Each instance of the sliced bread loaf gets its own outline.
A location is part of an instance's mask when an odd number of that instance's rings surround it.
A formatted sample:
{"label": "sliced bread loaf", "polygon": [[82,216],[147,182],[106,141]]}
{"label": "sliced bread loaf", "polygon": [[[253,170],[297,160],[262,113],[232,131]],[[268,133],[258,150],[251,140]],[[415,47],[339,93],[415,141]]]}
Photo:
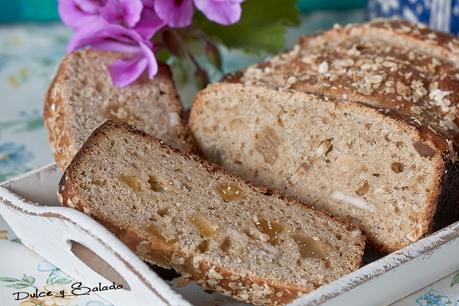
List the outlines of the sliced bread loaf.
{"label": "sliced bread loaf", "polygon": [[62,203],[85,212],[104,224],[144,260],[175,269],[185,277],[194,280],[206,289],[212,289],[250,303],[276,305],[286,303],[300,295],[340,277],[359,267],[364,249],[364,238],[357,227],[292,200],[287,200],[268,190],[253,187],[244,181],[228,174],[220,168],[192,155],[186,155],[131,127],[107,122],[93,133],[67,169],[61,181],[59,191]]}
{"label": "sliced bread loaf", "polygon": [[272,87],[291,88],[307,92],[320,94],[340,100],[367,104],[374,107],[394,110],[415,121],[431,129],[440,136],[436,140],[445,152],[448,148],[448,143],[442,138],[451,139],[449,142],[459,142],[459,111],[456,106],[459,99],[459,39],[443,33],[433,31],[421,25],[415,25],[399,20],[390,20],[335,28],[320,35],[303,37],[293,50],[279,55],[263,63],[252,66],[242,73],[238,81],[247,84],[265,84]]}
{"label": "sliced bread loaf", "polygon": [[108,65],[123,55],[118,53],[99,51],[88,49],[71,53],[64,58],[47,93],[44,110],[44,117],[55,159],[60,168],[65,169],[73,157],[93,130],[108,119],[132,124],[146,132],[158,137],[176,148],[189,152],[192,148],[188,131],[182,120],[183,107],[176,91],[169,68],[165,64],[160,64],[159,71],[153,80],[149,80],[145,77],[125,88],[117,88],[112,85],[107,69]]}
{"label": "sliced bread loaf", "polygon": [[[226,78],[226,82],[208,87],[197,96],[190,117],[190,127],[199,148],[205,157],[255,183],[278,189],[281,193],[330,212],[334,215],[350,219],[359,225],[374,246],[383,251],[394,251],[416,241],[433,229],[446,225],[457,217],[459,193],[459,170],[456,151],[459,138],[458,118],[459,74],[453,61],[459,54],[453,47],[459,44],[458,39],[399,21],[391,21],[337,28],[323,34],[304,38],[292,50]],[[438,46],[432,47],[436,38]]]}

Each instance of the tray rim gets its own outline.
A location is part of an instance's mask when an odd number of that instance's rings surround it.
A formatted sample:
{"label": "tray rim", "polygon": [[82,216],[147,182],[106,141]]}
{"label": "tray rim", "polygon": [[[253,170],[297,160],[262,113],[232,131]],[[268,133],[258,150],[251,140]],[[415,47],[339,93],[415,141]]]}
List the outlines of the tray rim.
{"label": "tray rim", "polygon": [[[421,256],[429,256],[435,253],[441,247],[450,242],[459,238],[459,220],[419,240],[400,250],[384,256],[336,280],[292,301],[286,306],[307,305],[318,305],[329,301],[343,294],[369,282]],[[10,203],[18,212],[23,213],[26,211],[38,211],[47,210],[67,218],[69,218],[64,215],[69,214],[75,216],[79,219],[83,218],[84,225],[76,223],[82,228],[90,231],[93,226],[102,227],[98,222],[83,213],[71,208],[58,206],[49,206],[41,203],[37,203],[24,199],[10,189],[14,183],[44,172],[59,171],[56,164],[52,163],[41,167],[6,180],[0,184],[0,202],[4,202],[4,197],[2,195],[2,188],[7,190],[21,200],[22,207],[14,203]]]}
{"label": "tray rim", "polygon": [[[57,220],[62,220],[71,223],[100,243],[108,250],[110,251],[122,262],[139,278],[140,282],[158,297],[165,305],[174,306],[192,306],[187,300],[172,288],[154,272],[149,269],[146,264],[112,233],[105,227],[87,215],[82,212],[72,208],[61,206],[52,206],[34,202],[23,198],[23,197],[10,189],[15,182],[48,172],[56,172],[60,171],[54,163],[33,170],[12,178],[0,184],[0,205],[4,205],[8,208],[13,210],[17,213],[27,215],[32,217],[37,216]],[[34,247],[25,242],[20,241],[27,247],[35,251]],[[14,225],[5,220],[14,231]],[[97,231],[97,236],[93,233]]]}

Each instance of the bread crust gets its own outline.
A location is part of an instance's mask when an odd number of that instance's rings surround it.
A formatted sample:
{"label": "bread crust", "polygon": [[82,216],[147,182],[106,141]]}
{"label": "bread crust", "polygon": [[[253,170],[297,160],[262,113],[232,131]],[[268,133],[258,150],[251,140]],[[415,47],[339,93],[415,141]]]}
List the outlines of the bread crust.
{"label": "bread crust", "polygon": [[344,27],[341,29],[351,29],[351,35],[364,35],[373,34],[381,38],[391,37],[393,38],[397,37],[420,48],[431,49],[432,55],[444,58],[456,66],[459,66],[459,40],[457,37],[450,34],[433,30],[422,24],[414,24],[404,20],[395,18],[391,19],[376,19],[371,22],[363,24],[355,24]]}
{"label": "bread crust", "polygon": [[[350,41],[355,38],[372,41],[385,41],[395,46],[400,42],[412,50],[422,50],[431,57],[438,58],[445,62],[433,66],[434,72],[428,66],[428,57],[411,60],[410,55],[398,64],[407,65],[407,72],[413,80],[425,82],[429,81],[429,74],[433,75],[442,93],[447,93],[451,107],[456,107],[459,100],[458,82],[459,52],[459,39],[451,35],[434,31],[422,25],[417,25],[397,19],[391,20],[384,19],[362,24],[354,24],[300,38],[296,47],[264,62],[226,76],[221,81],[225,83],[258,84],[272,88],[287,88],[329,98],[336,101],[345,100],[354,107],[364,107],[378,111],[385,116],[398,122],[398,127],[415,128],[420,138],[442,153],[442,157],[435,160],[434,188],[428,192],[425,209],[423,213],[422,227],[408,238],[414,242],[433,231],[459,219],[459,191],[458,167],[459,133],[444,121],[445,113],[429,101],[410,99],[399,93],[398,87],[392,94],[383,94],[377,90],[370,94],[363,94],[339,79],[326,81],[326,86],[315,79],[316,75],[312,72],[312,79],[307,78],[311,67],[303,65],[310,59],[302,57],[308,54],[308,50],[314,50],[324,45]],[[369,245],[383,252],[391,252],[406,246],[406,243],[377,243],[369,233],[364,233],[369,236]],[[196,115],[201,109],[199,94],[194,103],[189,122],[191,131],[196,123]],[[404,73],[389,71],[387,74],[396,84],[398,80],[406,84]],[[335,59],[322,54],[325,64],[324,71],[329,70],[328,65]],[[416,64],[417,59],[428,71],[425,76]],[[392,52],[390,56],[393,61],[404,54],[398,54],[394,51],[383,51]],[[270,78],[260,81],[269,70]],[[257,70],[246,77],[247,73],[251,68]],[[459,125],[459,120],[456,113],[454,124]],[[287,77],[292,78],[293,82],[289,83]],[[447,114],[454,117],[454,111]],[[417,109],[419,114],[415,113],[412,109]],[[304,54],[299,52],[305,48]],[[331,55],[336,50],[331,50]]]}
{"label": "bread crust", "polygon": [[[383,20],[366,23],[334,28],[319,35],[301,37],[298,43],[301,49],[312,49],[331,42],[349,41],[357,37],[367,37],[374,40],[376,38],[397,45],[394,41],[400,40],[413,50],[422,49],[424,53],[430,55],[430,61],[414,56],[404,60],[409,62],[408,69],[403,71],[399,70],[389,72],[387,78],[392,79],[394,83],[409,84],[409,78],[404,77],[405,73],[410,75],[411,80],[430,85],[435,81],[439,89],[449,93],[448,97],[452,106],[457,105],[459,96],[458,86],[459,66],[459,39],[451,35],[432,30],[422,25],[416,25],[399,19]],[[369,95],[360,93],[345,85],[341,86],[339,81],[330,82],[330,88],[325,88],[320,85],[305,81],[302,81],[292,85],[298,89],[308,92],[315,92],[338,98],[346,95],[350,101],[366,102],[372,100],[378,102],[378,106],[404,113],[421,121],[422,125],[428,126],[441,138],[450,139],[456,147],[459,147],[459,134],[456,130],[445,127],[443,120],[445,116],[444,110],[436,109],[429,100],[424,97],[414,101],[397,90],[391,94],[381,94],[378,90]],[[405,55],[390,51],[389,56],[393,59]],[[431,64],[433,58],[441,59],[444,63]],[[448,150],[445,139],[443,142],[445,147],[444,152]],[[406,62],[400,61],[400,66],[406,66]],[[456,117],[455,121],[458,125],[457,114],[449,114]],[[415,107],[420,114],[416,114]],[[429,71],[425,73],[427,66]]]}
{"label": "bread crust", "polygon": [[434,232],[458,220],[459,218],[459,207],[458,203],[459,195],[459,164],[453,162],[448,158],[444,158],[444,175],[441,176],[440,189],[435,198],[433,196],[432,201],[436,201],[436,206],[431,206],[437,208],[432,211],[432,222],[428,233]]}
{"label": "bread crust", "polygon": [[[65,56],[60,64],[56,73],[46,93],[43,113],[45,125],[48,131],[48,140],[50,145],[56,162],[59,167],[64,170],[78,151],[79,146],[71,134],[68,122],[73,119],[65,100],[62,95],[62,88],[65,83],[65,77],[71,56],[102,56],[111,58],[114,60],[120,58],[120,53],[101,51],[88,49],[80,51],[76,51]],[[172,80],[172,73],[169,67],[165,64],[159,62],[158,73],[156,77],[162,77],[170,80],[171,92],[175,92],[175,96],[170,99],[172,108],[179,116],[180,121],[177,125],[177,138],[182,144],[183,150],[190,152],[194,150],[194,147],[189,129],[184,120],[184,108],[178,95],[175,84]]]}
{"label": "bread crust", "polygon": [[[435,163],[436,172],[432,173],[435,182],[433,187],[427,195],[427,201],[419,221],[421,226],[418,231],[414,232],[412,236],[412,242],[416,241],[438,228],[434,224],[441,224],[444,226],[453,222],[457,219],[459,212],[459,206],[457,202],[458,188],[453,186],[458,186],[457,169],[457,164],[450,162],[448,157],[442,152],[443,147],[438,145],[435,138],[426,137],[419,128],[420,126],[399,113],[381,110],[371,106],[360,103],[339,103],[335,101],[337,108],[345,108],[351,111],[357,110],[366,112],[371,117],[378,117],[382,120],[391,121],[402,131],[412,134],[413,139],[419,138],[424,140],[427,144],[439,150],[432,159]],[[195,98],[188,122],[191,131],[195,130],[194,126],[199,124],[197,117],[201,111],[202,107],[203,96],[212,91],[223,91],[225,86],[234,86],[242,88],[245,85],[238,83],[216,83],[199,92]],[[367,246],[375,249],[381,252],[389,253],[405,247],[409,244],[405,241],[392,242],[378,242],[372,234],[361,229],[363,233],[368,237]],[[284,92],[294,92],[305,95],[305,101],[308,94],[298,91],[285,88]],[[444,173],[451,173],[450,177],[446,178]],[[451,192],[452,189],[452,197],[445,192]],[[328,99],[331,103],[334,99]],[[256,87],[264,87],[260,85]]]}
{"label": "bread crust", "polygon": [[[215,290],[240,300],[259,305],[279,305],[287,303],[300,295],[311,291],[316,288],[301,288],[287,284],[280,284],[268,279],[263,279],[253,275],[243,275],[226,267],[210,265],[205,259],[197,260],[200,254],[187,254],[176,248],[172,248],[163,242],[146,235],[145,231],[135,228],[121,228],[116,224],[116,220],[109,220],[103,217],[101,212],[83,201],[75,188],[76,184],[75,179],[72,175],[79,166],[85,156],[107,132],[117,129],[140,135],[148,142],[154,143],[162,148],[187,159],[195,161],[203,165],[208,171],[226,176],[234,182],[244,184],[249,188],[262,193],[285,200],[303,209],[313,211],[325,218],[329,218],[341,224],[349,231],[359,231],[358,227],[347,221],[332,216],[326,212],[307,207],[302,203],[296,200],[283,197],[278,191],[252,185],[247,181],[232,175],[226,170],[201,158],[194,154],[189,154],[179,151],[133,127],[126,124],[119,124],[108,121],[93,132],[66,170],[59,184],[59,198],[63,205],[75,208],[89,214],[111,231],[132,250],[145,260],[167,268],[171,267],[207,289]],[[365,237],[361,235],[356,243],[357,253],[352,264],[352,269],[359,269],[365,246]]]}
{"label": "bread crust", "polygon": [[[457,108],[459,99],[459,39],[451,35],[431,30],[421,25],[415,25],[405,21],[396,20],[378,20],[373,22],[339,27],[314,35],[301,37],[295,47],[263,62],[224,77],[222,82],[243,83],[262,82],[269,86],[287,88],[325,96],[354,103],[362,103],[402,113],[412,122],[418,121],[426,136],[434,138],[438,149],[453,156],[459,149],[459,121]],[[339,44],[352,42],[353,47],[364,44],[361,51],[355,50],[363,58],[374,56],[372,60],[383,61],[373,67],[374,71],[362,74],[353,70],[351,74],[342,73],[342,66],[334,67],[334,60],[351,59],[351,63],[358,60],[355,56],[349,56],[349,45],[342,46]],[[324,52],[320,56],[326,72],[319,74],[310,62],[318,56],[312,51],[324,47]],[[358,84],[366,82],[365,77],[375,77],[376,90],[369,88],[369,93]],[[383,51],[373,45],[375,41],[387,41],[388,49]],[[438,94],[445,96],[435,98],[428,95],[430,86],[438,90]],[[422,50],[424,55],[407,53],[407,50],[416,51]],[[410,48],[402,51],[400,41]],[[329,72],[332,73],[333,78],[322,77]],[[452,142],[452,148],[448,145],[447,140]],[[345,69],[354,65],[346,64]],[[348,52],[347,58],[342,52]],[[369,52],[364,49],[372,47]],[[267,68],[270,72],[265,74]],[[267,81],[262,79],[267,76]],[[291,78],[293,82],[288,82]]]}
{"label": "bread crust", "polygon": [[48,140],[50,145],[56,162],[59,168],[64,169],[68,164],[76,153],[73,143],[68,133],[68,128],[65,120],[66,114],[65,105],[63,100],[59,93],[60,89],[59,88],[65,67],[68,60],[68,56],[66,56],[61,63],[56,74],[53,79],[47,91],[45,98],[44,111],[44,123],[48,130]]}

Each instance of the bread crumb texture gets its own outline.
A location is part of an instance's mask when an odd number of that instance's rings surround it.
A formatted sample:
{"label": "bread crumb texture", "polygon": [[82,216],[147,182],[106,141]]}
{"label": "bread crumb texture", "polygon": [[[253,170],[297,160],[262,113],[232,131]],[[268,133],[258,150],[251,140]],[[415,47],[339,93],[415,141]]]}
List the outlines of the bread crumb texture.
{"label": "bread crumb texture", "polygon": [[364,245],[364,237],[357,227],[292,200],[287,200],[267,190],[254,187],[219,168],[194,156],[180,153],[150,137],[124,126],[107,123],[94,133],[66,171],[61,192],[64,204],[77,207],[94,217],[112,230],[143,259],[167,268],[172,267],[183,275],[181,283],[186,284],[189,278],[207,289],[211,289],[244,301],[260,305],[274,305],[285,304],[300,295],[332,281],[358,268],[361,261]]}

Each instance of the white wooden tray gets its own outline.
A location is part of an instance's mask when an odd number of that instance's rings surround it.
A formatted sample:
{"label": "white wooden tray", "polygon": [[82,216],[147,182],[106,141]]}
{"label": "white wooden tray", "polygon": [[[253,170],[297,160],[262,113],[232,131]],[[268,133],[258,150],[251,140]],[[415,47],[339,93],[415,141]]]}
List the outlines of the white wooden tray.
{"label": "white wooden tray", "polygon": [[[134,305],[170,306],[193,305],[202,306],[211,305],[232,306],[246,305],[217,294],[208,294],[194,284],[181,288],[163,280],[111,233],[91,218],[76,210],[59,206],[56,195],[58,182],[62,174],[55,165],[50,165],[10,180],[0,186],[0,213],[24,244],[74,278],[83,282],[91,287],[97,286],[99,282],[109,284],[113,281],[123,285],[124,289],[119,290],[99,292],[99,295],[117,306]],[[455,223],[404,249],[379,259],[336,281],[294,301],[290,305],[350,305],[357,306],[386,305],[394,302],[449,274],[459,267],[459,223]]]}

